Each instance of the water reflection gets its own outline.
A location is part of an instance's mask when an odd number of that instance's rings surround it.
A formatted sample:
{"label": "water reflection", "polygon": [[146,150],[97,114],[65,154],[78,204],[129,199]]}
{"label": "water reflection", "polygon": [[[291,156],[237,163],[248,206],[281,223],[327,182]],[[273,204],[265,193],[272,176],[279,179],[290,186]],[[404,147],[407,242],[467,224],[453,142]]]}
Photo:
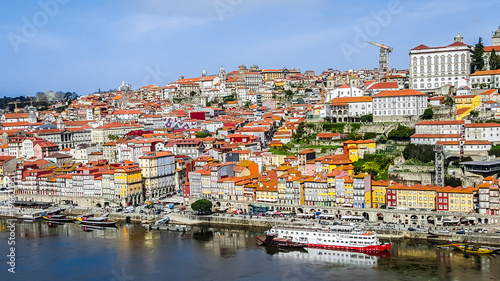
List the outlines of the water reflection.
{"label": "water reflection", "polygon": [[[93,266],[114,268],[118,271],[125,267],[138,281],[150,277],[154,280],[162,280],[166,273],[174,279],[194,280],[199,279],[224,280],[244,279],[251,280],[259,279],[272,280],[282,279],[309,280],[323,279],[354,280],[358,279],[379,280],[496,280],[500,273],[500,257],[496,256],[465,255],[459,252],[439,250],[432,244],[425,241],[399,240],[393,242],[389,256],[376,256],[353,252],[309,248],[304,251],[281,251],[276,248],[258,246],[255,236],[262,235],[263,229],[208,226],[195,227],[187,233],[152,230],[146,229],[136,224],[122,224],[114,229],[85,229],[75,224],[58,224],[43,222],[30,222],[16,221],[16,244],[21,252],[31,254],[19,257],[25,272],[32,272],[34,277],[38,271],[48,272],[46,280],[67,279],[75,272],[71,272],[61,277],[56,269],[85,261],[87,267]],[[114,276],[109,272],[96,272],[87,279],[100,279],[111,280]],[[5,220],[0,220],[0,238],[5,239],[8,235]],[[24,280],[34,280],[25,276]]]}

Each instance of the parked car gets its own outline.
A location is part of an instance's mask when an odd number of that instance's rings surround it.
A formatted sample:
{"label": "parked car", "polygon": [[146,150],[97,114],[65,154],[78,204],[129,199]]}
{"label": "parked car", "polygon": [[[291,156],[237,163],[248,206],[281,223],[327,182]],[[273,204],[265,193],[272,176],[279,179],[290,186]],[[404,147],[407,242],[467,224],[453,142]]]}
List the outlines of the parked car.
{"label": "parked car", "polygon": [[409,226],[408,231],[416,231],[416,229],[412,227],[410,227]]}
{"label": "parked car", "polygon": [[455,233],[457,234],[466,234],[465,230],[460,230]]}

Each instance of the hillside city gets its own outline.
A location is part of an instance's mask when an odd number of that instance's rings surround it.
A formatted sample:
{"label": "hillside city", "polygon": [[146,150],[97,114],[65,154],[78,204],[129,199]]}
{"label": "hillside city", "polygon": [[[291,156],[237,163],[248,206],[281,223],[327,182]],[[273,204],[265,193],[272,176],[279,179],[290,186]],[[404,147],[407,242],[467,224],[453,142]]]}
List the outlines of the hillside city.
{"label": "hillside city", "polygon": [[239,202],[248,205],[301,205],[313,208],[334,207],[429,210],[500,215],[499,179],[500,158],[500,56],[500,27],[484,45],[481,40],[474,46],[466,44],[460,33],[438,46],[417,45],[409,51],[408,69],[390,69],[388,47],[380,43],[380,64],[378,68],[341,71],[328,69],[320,73],[284,67],[272,69],[241,65],[235,70],[226,70],[222,65],[214,75],[202,70],[199,77],[182,77],[166,85],[143,85],[136,89],[124,82],[115,90],[101,91],[85,96],[68,95],[47,91],[33,98],[13,101],[1,112],[0,179],[3,194],[15,194],[18,200],[74,204],[87,207],[128,206],[159,200],[174,193],[182,195],[185,205],[203,197],[230,209],[232,205],[219,202]]}

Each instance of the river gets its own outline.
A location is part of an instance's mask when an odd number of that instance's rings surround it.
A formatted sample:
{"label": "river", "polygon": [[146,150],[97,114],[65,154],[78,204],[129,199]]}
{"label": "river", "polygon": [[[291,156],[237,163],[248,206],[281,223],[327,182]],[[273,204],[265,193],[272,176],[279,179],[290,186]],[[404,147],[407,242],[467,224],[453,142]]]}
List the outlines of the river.
{"label": "river", "polygon": [[[136,224],[124,224],[115,229],[84,231],[76,224],[50,225],[45,222],[31,222],[16,221],[15,227],[8,228],[5,219],[0,219],[0,280],[108,280],[112,281],[143,280],[353,280],[361,281],[368,280],[495,280],[500,279],[500,256],[477,256],[439,250],[432,244],[424,241],[394,240],[389,256],[371,256],[359,253],[312,249],[305,251],[278,252],[257,246],[255,236],[261,234],[265,229],[212,226],[195,227],[187,233],[147,230]],[[7,271],[12,266],[6,263],[13,246],[8,244],[11,229],[14,231],[15,273]]]}

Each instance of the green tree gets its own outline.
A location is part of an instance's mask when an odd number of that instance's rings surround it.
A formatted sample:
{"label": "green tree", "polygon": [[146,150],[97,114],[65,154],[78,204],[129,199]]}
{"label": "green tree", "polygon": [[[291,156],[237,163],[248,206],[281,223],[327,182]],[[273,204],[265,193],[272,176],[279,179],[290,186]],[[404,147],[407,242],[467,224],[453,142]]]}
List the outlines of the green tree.
{"label": "green tree", "polygon": [[362,139],[362,135],[359,134],[354,132],[351,132],[347,134],[347,138],[350,140],[357,140]]}
{"label": "green tree", "polygon": [[200,199],[191,204],[191,208],[195,211],[202,213],[210,213],[212,208],[212,202],[206,199]]}
{"label": "green tree", "polygon": [[211,136],[211,133],[202,131],[200,131],[196,133],[196,138],[203,138]]}
{"label": "green tree", "polygon": [[483,70],[484,66],[484,61],[483,56],[484,52],[484,48],[481,37],[480,36],[478,42],[475,46],[471,59],[471,73],[473,73],[477,71]]}
{"label": "green tree", "polygon": [[364,115],[360,117],[360,121],[363,122],[373,122],[373,114],[367,114],[369,115]]}
{"label": "green tree", "polygon": [[287,100],[291,100],[293,98],[294,94],[292,90],[285,90],[285,97]]}
{"label": "green tree", "polygon": [[377,133],[373,132],[366,132],[363,137],[364,140],[371,139],[375,139],[377,137]]}
{"label": "green tree", "polygon": [[445,105],[452,107],[454,106],[454,101],[452,97],[448,96],[447,96],[444,102]]}
{"label": "green tree", "polygon": [[489,64],[490,70],[495,70],[500,69],[500,56],[496,55],[496,53],[494,49],[493,49],[490,55],[489,60]]}
{"label": "green tree", "polygon": [[433,115],[433,111],[432,108],[427,108],[421,116],[422,119],[427,120],[432,119]]}
{"label": "green tree", "polygon": [[397,128],[389,132],[388,137],[388,139],[391,139],[401,141],[409,140],[411,136],[415,133],[415,129],[414,128],[410,128],[402,125],[399,125]]}
{"label": "green tree", "polygon": [[379,164],[376,162],[366,162],[362,167],[363,171],[364,171],[372,175],[373,178],[376,178],[378,175],[380,171],[380,164]]}
{"label": "green tree", "polygon": [[305,128],[305,123],[303,122],[299,124],[296,131],[292,136],[295,142],[299,142],[304,138],[306,133]]}
{"label": "green tree", "polygon": [[407,160],[411,159],[417,161],[425,163],[428,163],[434,160],[435,156],[432,145],[418,145],[410,143],[405,148],[402,153],[404,158]]}
{"label": "green tree", "polygon": [[383,135],[379,137],[378,142],[378,143],[382,143],[383,144],[387,143],[387,139],[388,140],[386,136],[384,135]]}
{"label": "green tree", "polygon": [[472,117],[475,118],[479,116],[479,112],[475,110],[473,110],[468,114]]}
{"label": "green tree", "polygon": [[253,104],[249,101],[247,101],[244,106],[246,108],[251,108],[249,107]]}
{"label": "green tree", "polygon": [[110,134],[108,136],[109,141],[110,140],[118,140],[120,137],[116,135]]}

